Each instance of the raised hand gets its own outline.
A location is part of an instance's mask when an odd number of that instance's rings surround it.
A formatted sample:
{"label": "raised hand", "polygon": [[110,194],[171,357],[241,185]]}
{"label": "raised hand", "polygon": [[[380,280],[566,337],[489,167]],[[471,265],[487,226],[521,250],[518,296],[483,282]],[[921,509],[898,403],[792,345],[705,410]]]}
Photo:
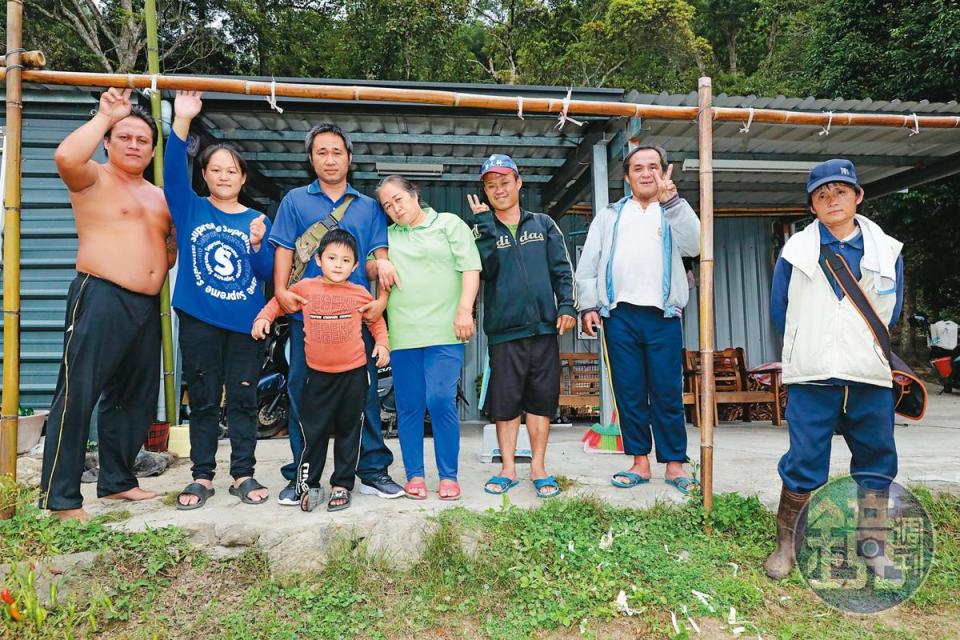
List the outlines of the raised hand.
{"label": "raised hand", "polygon": [[202,92],[198,91],[185,91],[177,90],[174,105],[174,113],[176,117],[180,117],[188,119],[193,119],[199,114],[202,108],[202,99],[201,101]]}
{"label": "raised hand", "polygon": [[252,248],[256,251],[258,251],[266,232],[265,215],[262,214],[250,222],[249,231],[249,240]]}
{"label": "raised hand", "polygon": [[490,207],[486,204],[482,202],[478,196],[473,194],[468,194],[467,197],[468,203],[473,213],[478,214],[490,211]]}
{"label": "raised hand", "polygon": [[662,176],[657,172],[653,174],[658,187],[658,193],[657,195],[659,202],[663,203],[668,201],[679,194],[672,178],[673,165],[670,164],[665,175]]}
{"label": "raised hand", "polygon": [[130,99],[132,93],[132,89],[126,89],[110,88],[101,95],[98,112],[108,117],[114,123],[126,117],[130,114],[132,105]]}

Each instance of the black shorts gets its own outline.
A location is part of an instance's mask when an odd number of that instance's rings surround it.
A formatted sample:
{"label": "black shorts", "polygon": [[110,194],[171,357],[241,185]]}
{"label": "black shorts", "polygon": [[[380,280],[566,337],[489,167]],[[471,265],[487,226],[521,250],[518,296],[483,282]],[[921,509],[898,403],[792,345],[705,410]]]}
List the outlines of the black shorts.
{"label": "black shorts", "polygon": [[557,335],[552,334],[520,339],[489,346],[490,376],[484,410],[496,421],[507,421],[518,417],[523,412],[553,418],[558,410],[560,386],[560,365]]}

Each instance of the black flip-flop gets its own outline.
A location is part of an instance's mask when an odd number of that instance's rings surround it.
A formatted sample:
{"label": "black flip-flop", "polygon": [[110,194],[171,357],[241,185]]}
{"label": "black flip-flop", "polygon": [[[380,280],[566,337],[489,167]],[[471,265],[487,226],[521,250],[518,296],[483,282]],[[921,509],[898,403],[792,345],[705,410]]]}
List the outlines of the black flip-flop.
{"label": "black flip-flop", "polygon": [[[177,496],[176,508],[179,510],[192,510],[197,509],[205,505],[207,499],[215,494],[215,489],[207,487],[197,482],[192,482],[185,487]],[[198,502],[194,504],[184,504],[180,502],[180,497],[185,495],[194,496],[198,498]]]}
{"label": "black flip-flop", "polygon": [[266,503],[269,497],[265,497],[261,500],[254,500],[249,497],[250,493],[257,490],[266,488],[252,477],[243,481],[238,487],[231,485],[229,489],[229,494],[240,497],[243,503],[256,505]]}
{"label": "black flip-flop", "polygon": [[[343,488],[337,487],[332,490],[327,505],[327,511],[329,512],[343,510],[349,508],[351,505],[351,495],[350,491]],[[344,500],[346,501],[338,505],[331,504],[335,501]]]}

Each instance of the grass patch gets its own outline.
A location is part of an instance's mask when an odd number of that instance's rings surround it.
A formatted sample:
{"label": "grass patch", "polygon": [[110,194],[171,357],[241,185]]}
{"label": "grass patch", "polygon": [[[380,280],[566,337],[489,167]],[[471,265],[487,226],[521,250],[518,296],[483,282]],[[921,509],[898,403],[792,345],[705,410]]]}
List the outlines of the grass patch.
{"label": "grass patch", "polygon": [[[955,595],[960,589],[960,498],[916,490],[939,530],[933,574],[910,602],[892,611],[874,616],[847,616],[822,604],[796,573],[783,583],[771,583],[762,573],[762,562],[773,546],[774,516],[755,499],[730,494],[715,496],[711,533],[704,533],[705,513],[695,501],[640,510],[614,507],[592,499],[551,499],[536,509],[518,509],[504,496],[501,508],[481,513],[456,508],[439,514],[435,530],[424,540],[421,561],[403,570],[370,555],[358,537],[339,539],[320,572],[280,579],[271,577],[265,559],[254,549],[231,561],[218,562],[189,548],[184,533],[171,527],[133,534],[110,529],[101,520],[81,525],[50,520],[29,504],[36,497],[20,491],[18,516],[0,524],[0,553],[24,559],[69,551],[96,550],[109,554],[90,580],[91,590],[78,600],[44,608],[43,621],[14,623],[7,616],[0,625],[0,637],[66,638],[75,637],[187,639],[402,638],[485,638],[504,640],[535,638],[695,638],[687,614],[704,627],[704,637],[733,637],[725,618],[732,606],[748,637],[795,639],[816,637],[857,640],[960,637],[960,614]],[[23,600],[30,574],[3,580]],[[670,612],[688,629],[675,634]],[[705,604],[692,592],[709,594]]]}

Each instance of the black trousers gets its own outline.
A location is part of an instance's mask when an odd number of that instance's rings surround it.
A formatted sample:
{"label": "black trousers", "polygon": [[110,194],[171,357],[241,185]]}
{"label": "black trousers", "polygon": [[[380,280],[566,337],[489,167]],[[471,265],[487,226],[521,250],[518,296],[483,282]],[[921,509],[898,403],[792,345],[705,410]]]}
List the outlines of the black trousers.
{"label": "black trousers", "polygon": [[253,339],[249,334],[243,334],[214,326],[177,309],[179,320],[179,341],[182,357],[182,371],[187,386],[190,408],[190,434],[192,469],[192,478],[212,480],[215,474],[215,459],[218,446],[220,403],[224,386],[226,397],[226,417],[231,447],[230,474],[234,479],[254,475],[257,434],[257,385],[265,342]]}
{"label": "black trousers", "polygon": [[64,352],[53,402],[48,418],[41,481],[40,507],[52,510],[76,509],[82,506],[80,483],[93,410],[100,398],[98,422],[100,468],[97,491],[99,498],[139,486],[132,467],[151,423],[156,416],[161,370],[159,296],[134,293],[105,280],[79,272],[68,291],[64,339]]}
{"label": "black trousers", "polygon": [[366,365],[349,371],[340,373],[330,373],[308,370],[300,402],[300,417],[304,448],[297,474],[298,492],[302,494],[308,488],[316,488],[320,485],[330,437],[334,437],[334,469],[331,479],[331,485],[353,490],[355,480],[369,379]]}

